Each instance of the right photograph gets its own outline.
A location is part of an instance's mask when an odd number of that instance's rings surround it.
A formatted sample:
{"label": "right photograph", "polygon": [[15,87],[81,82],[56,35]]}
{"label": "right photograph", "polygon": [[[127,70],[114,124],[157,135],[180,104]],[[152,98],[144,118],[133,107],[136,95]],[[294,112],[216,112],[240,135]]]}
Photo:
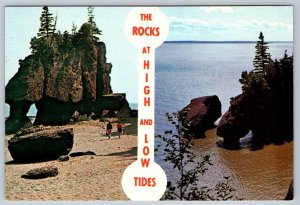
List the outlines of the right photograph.
{"label": "right photograph", "polygon": [[166,192],[161,200],[293,200],[293,165],[294,161],[293,146],[293,6],[194,6],[190,7],[160,7],[161,11],[169,18],[169,34],[167,40],[155,51],[155,160],[166,172],[168,182]]}

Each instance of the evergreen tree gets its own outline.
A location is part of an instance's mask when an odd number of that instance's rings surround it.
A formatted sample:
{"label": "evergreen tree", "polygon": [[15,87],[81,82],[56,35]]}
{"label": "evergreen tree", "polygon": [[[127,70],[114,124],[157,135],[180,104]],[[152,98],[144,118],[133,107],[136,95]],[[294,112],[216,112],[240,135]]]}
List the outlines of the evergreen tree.
{"label": "evergreen tree", "polygon": [[54,33],[54,23],[53,25],[54,18],[51,16],[54,15],[50,13],[47,6],[44,6],[43,9],[42,14],[40,18],[40,28],[38,34],[39,37],[44,37],[48,38],[50,35]]}
{"label": "evergreen tree", "polygon": [[94,16],[93,11],[94,13],[94,8],[91,6],[89,6],[88,9],[88,21],[89,23],[93,22]]}
{"label": "evergreen tree", "polygon": [[37,53],[41,56],[46,55],[46,54],[48,50],[47,42],[46,42],[45,38],[39,38],[33,37],[30,42],[30,46],[32,53],[32,54]]}
{"label": "evergreen tree", "polygon": [[93,33],[93,29],[92,24],[88,23],[84,23],[80,28],[76,34],[74,35],[73,40],[73,44],[77,47],[83,49],[90,48],[94,41]]}
{"label": "evergreen tree", "polygon": [[256,47],[255,57],[253,61],[254,69],[253,71],[256,73],[260,73],[261,74],[266,75],[266,74],[271,62],[270,55],[267,51],[268,47],[266,42],[264,40],[264,36],[262,32],[260,32],[259,39],[256,44],[255,49]]}
{"label": "evergreen tree", "polygon": [[73,21],[72,23],[72,27],[71,34],[74,35],[75,35],[76,31],[77,31],[77,27],[74,23]]}
{"label": "evergreen tree", "polygon": [[93,29],[92,30],[93,39],[97,41],[98,39],[99,41],[99,39],[98,35],[102,35],[102,31],[98,29],[98,28],[94,20],[94,16],[93,11],[94,13],[94,8],[90,6],[88,8],[88,23],[90,23],[91,24]]}
{"label": "evergreen tree", "polygon": [[63,35],[62,33],[62,38],[60,44],[59,42],[58,50],[59,48],[59,53],[64,54],[62,55],[67,55],[71,53],[73,51],[72,38],[70,37],[71,35],[67,32],[69,31],[64,31]]}

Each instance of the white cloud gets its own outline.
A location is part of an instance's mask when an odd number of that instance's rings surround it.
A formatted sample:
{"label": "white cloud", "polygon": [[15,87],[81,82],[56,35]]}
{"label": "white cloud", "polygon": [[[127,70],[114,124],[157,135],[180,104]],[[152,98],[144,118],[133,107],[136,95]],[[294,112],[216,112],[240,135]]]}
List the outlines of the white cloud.
{"label": "white cloud", "polygon": [[200,7],[200,10],[204,11],[206,13],[232,13],[234,11],[232,7],[226,6],[209,6],[207,7]]}
{"label": "white cloud", "polygon": [[293,26],[288,24],[278,22],[262,21],[254,20],[248,21],[240,20],[237,25],[238,25],[243,28],[251,29],[274,30],[289,30],[293,29]]}
{"label": "white cloud", "polygon": [[175,17],[169,17],[170,29],[170,30],[184,32],[188,32],[186,33],[193,32],[204,31],[222,30],[226,29],[230,26],[231,26],[220,20],[216,19],[203,20],[199,19],[191,18],[187,18],[183,19]]}
{"label": "white cloud", "polygon": [[196,32],[200,30],[204,30],[216,31],[225,30],[246,31],[259,30],[264,31],[268,31],[291,30],[293,29],[292,25],[287,24],[278,22],[270,21],[264,21],[252,20],[248,21],[242,20],[230,22],[218,19],[210,19],[206,20],[193,18],[183,18],[185,19],[174,17],[169,17],[170,29],[179,30],[181,31],[179,32],[192,32],[192,31]]}

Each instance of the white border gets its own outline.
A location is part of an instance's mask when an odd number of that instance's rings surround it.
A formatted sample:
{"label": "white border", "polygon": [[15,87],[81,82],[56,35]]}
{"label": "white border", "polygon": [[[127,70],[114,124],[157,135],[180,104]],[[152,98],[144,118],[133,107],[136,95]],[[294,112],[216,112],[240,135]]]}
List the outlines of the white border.
{"label": "white border", "polygon": [[[299,165],[300,159],[300,149],[296,149],[300,146],[300,140],[296,138],[300,136],[300,108],[296,105],[300,105],[300,94],[299,96],[300,80],[299,60],[298,51],[300,48],[299,40],[300,32],[299,28],[300,24],[300,1],[294,0],[205,0],[152,0],[150,1],[144,0],[74,0],[70,1],[52,0],[2,0],[0,3],[1,8],[0,17],[0,57],[0,100],[1,104],[0,109],[0,150],[2,150],[2,154],[0,156],[0,204],[75,204],[139,204],[142,202],[120,201],[116,202],[112,201],[106,202],[108,201],[7,201],[4,197],[4,156],[5,129],[4,122],[4,92],[5,88],[4,71],[4,44],[5,40],[4,31],[5,24],[4,23],[4,6],[41,6],[45,5],[52,6],[85,6],[89,5],[100,6],[127,6],[150,5],[182,6],[187,5],[268,5],[294,5],[294,37],[293,35],[294,48],[293,52],[294,56],[294,166],[294,200],[290,201],[224,201],[220,202],[212,201],[191,201],[181,202],[177,201],[157,202],[155,203],[164,204],[206,204],[210,205],[223,204],[267,205],[279,205],[286,204],[293,205],[300,204],[300,173]],[[152,204],[155,202],[143,202],[143,204]]]}

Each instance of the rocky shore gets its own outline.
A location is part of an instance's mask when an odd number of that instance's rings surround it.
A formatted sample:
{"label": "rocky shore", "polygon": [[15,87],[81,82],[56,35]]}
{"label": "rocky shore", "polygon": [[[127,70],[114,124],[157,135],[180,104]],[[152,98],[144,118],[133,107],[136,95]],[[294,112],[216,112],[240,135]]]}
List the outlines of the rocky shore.
{"label": "rocky shore", "polygon": [[[112,136],[110,140],[105,135],[106,122],[101,122],[92,120],[61,126],[63,128],[72,128],[74,132],[74,144],[68,161],[62,161],[54,160],[45,162],[33,163],[15,163],[9,153],[8,148],[8,141],[13,135],[6,135],[5,152],[5,198],[9,200],[128,200],[121,186],[121,178],[126,167],[136,160],[137,140],[136,135],[137,129],[136,118],[130,118],[130,122],[124,123],[124,133],[119,140],[117,133],[116,119],[111,119],[113,122]],[[29,179],[21,178],[27,171],[37,168],[47,166],[57,167],[58,175],[54,177],[39,179]],[[85,155],[79,156],[71,154],[80,152],[86,152],[95,153],[95,155]]]}

